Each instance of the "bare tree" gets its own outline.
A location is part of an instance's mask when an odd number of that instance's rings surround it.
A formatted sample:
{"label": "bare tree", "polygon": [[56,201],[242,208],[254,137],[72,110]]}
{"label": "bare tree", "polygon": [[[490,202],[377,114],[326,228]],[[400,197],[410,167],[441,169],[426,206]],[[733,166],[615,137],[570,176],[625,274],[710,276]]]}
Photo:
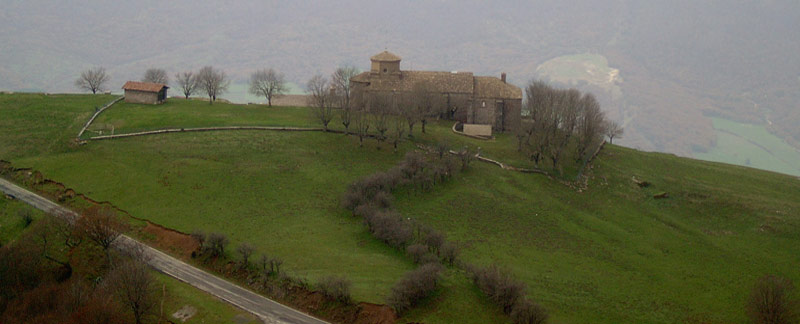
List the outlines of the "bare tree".
{"label": "bare tree", "polygon": [[196,93],[198,84],[197,78],[192,71],[186,71],[188,72],[178,73],[174,76],[177,83],[185,97],[187,100],[191,95]]}
{"label": "bare tree", "polygon": [[120,303],[130,310],[137,324],[141,324],[150,316],[155,315],[158,302],[157,291],[155,280],[150,273],[148,268],[145,264],[133,260],[129,260],[115,267],[105,280],[105,285],[115,296]]}
{"label": "bare tree", "polygon": [[577,130],[577,150],[576,161],[588,160],[591,153],[602,143],[606,125],[605,113],[601,110],[599,103],[592,94],[586,93],[581,98],[578,103]]}
{"label": "bare tree", "polygon": [[355,127],[356,133],[359,138],[359,146],[363,146],[363,141],[364,137],[368,136],[369,130],[371,125],[370,120],[371,119],[365,105],[353,109],[351,116],[353,124]]}
{"label": "bare tree", "polygon": [[622,126],[618,123],[615,121],[611,120],[607,122],[607,124],[605,128],[605,134],[609,139],[609,143],[613,145],[613,139],[616,137],[622,137],[624,130]]}
{"label": "bare tree", "polygon": [[404,98],[408,98],[408,96],[401,96],[393,101],[390,106],[391,114],[394,115],[391,119],[392,125],[393,126],[390,134],[392,141],[393,147],[396,153],[400,140],[405,136],[406,127],[410,128],[407,123],[408,119],[404,118],[405,111],[409,110],[407,105],[403,104],[408,101],[401,99]]}
{"label": "bare tree", "polygon": [[213,257],[223,256],[225,252],[225,249],[229,242],[229,239],[225,235],[220,233],[212,232],[207,237],[205,250],[209,252]]}
{"label": "bare tree", "polygon": [[769,275],[760,278],[754,286],[747,304],[747,313],[753,324],[782,324],[797,323],[800,318],[798,306],[798,302],[793,295],[794,286],[790,280],[775,276]]}
{"label": "bare tree", "polygon": [[219,95],[223,94],[227,90],[230,83],[224,71],[217,70],[210,66],[205,66],[198,72],[197,77],[198,87],[208,95],[209,99],[209,104],[213,103]]}
{"label": "bare tree", "polygon": [[341,66],[331,75],[331,83],[335,90],[341,117],[342,123],[345,128],[346,134],[349,134],[349,127],[352,121],[353,107],[353,94],[350,80],[360,72],[356,67],[350,66]]}
{"label": "bare tree", "polygon": [[106,74],[105,68],[101,67],[97,67],[95,68],[89,69],[82,72],[80,77],[75,81],[75,86],[82,90],[91,91],[94,95],[99,91],[104,91],[104,85],[110,80],[110,76]]}
{"label": "bare tree", "polygon": [[431,118],[435,118],[441,114],[443,102],[441,95],[431,91],[432,85],[428,82],[423,81],[414,84],[411,92],[413,109],[407,113],[407,120],[409,124],[409,135],[412,136],[413,124],[417,121],[421,122],[422,133],[425,133],[425,127]]}
{"label": "bare tree", "polygon": [[314,115],[323,125],[325,131],[328,131],[328,125],[333,117],[334,96],[332,95],[331,86],[328,79],[318,73],[307,82],[307,90],[309,94],[308,103],[312,108]]}
{"label": "bare tree", "polygon": [[272,107],[272,99],[281,96],[288,90],[284,75],[275,71],[271,68],[257,71],[251,75],[249,92],[255,95],[265,96],[269,107]]}
{"label": "bare tree", "polygon": [[241,255],[242,260],[241,265],[244,269],[245,268],[249,265],[249,259],[255,249],[251,244],[247,243],[243,243],[237,248],[237,252]]}
{"label": "bare tree", "polygon": [[167,74],[166,70],[158,68],[151,68],[147,69],[142,80],[144,82],[157,83],[161,84],[165,84],[165,85],[169,83],[169,78]]}
{"label": "bare tree", "polygon": [[372,125],[378,134],[377,138],[379,141],[383,141],[387,138],[386,134],[389,129],[389,120],[392,113],[393,101],[393,94],[379,93],[371,93],[369,97],[368,101],[372,119]]}
{"label": "bare tree", "polygon": [[109,262],[111,262],[109,247],[116,241],[124,230],[125,226],[117,217],[111,209],[107,207],[92,207],[85,212],[77,221],[77,225],[86,237],[91,241],[95,243],[99,246],[106,252]]}

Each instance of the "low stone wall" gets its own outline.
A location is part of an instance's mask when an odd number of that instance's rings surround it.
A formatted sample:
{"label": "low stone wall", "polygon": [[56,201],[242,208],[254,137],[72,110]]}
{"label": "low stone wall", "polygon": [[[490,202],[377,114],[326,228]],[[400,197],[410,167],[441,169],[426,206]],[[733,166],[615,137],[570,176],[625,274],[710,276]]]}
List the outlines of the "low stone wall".
{"label": "low stone wall", "polygon": [[[326,131],[322,128],[313,128],[291,127],[279,127],[257,126],[228,126],[224,127],[214,127],[192,128],[186,128],[164,129],[123,134],[107,135],[91,137],[88,140],[100,140],[120,138],[141,136],[172,133],[189,132],[222,131],[229,130],[259,130],[282,131]],[[334,131],[330,130],[327,132],[336,133],[343,133],[340,131]]]}
{"label": "low stone wall", "polygon": [[461,122],[457,122],[453,125],[452,130],[452,132],[456,134],[468,137],[477,139],[486,140],[493,139],[492,135],[487,137],[488,136],[471,135],[466,133],[462,131],[457,130],[457,126],[464,126],[467,124],[461,124]]}
{"label": "low stone wall", "polygon": [[488,137],[492,136],[492,125],[476,124],[463,124],[463,131],[465,135],[477,136]]}
{"label": "low stone wall", "polygon": [[105,110],[109,108],[116,103],[124,99],[124,97],[125,96],[117,98],[103,107],[97,110],[87,122],[79,132],[76,138],[79,140],[86,130],[97,117],[98,116]]}

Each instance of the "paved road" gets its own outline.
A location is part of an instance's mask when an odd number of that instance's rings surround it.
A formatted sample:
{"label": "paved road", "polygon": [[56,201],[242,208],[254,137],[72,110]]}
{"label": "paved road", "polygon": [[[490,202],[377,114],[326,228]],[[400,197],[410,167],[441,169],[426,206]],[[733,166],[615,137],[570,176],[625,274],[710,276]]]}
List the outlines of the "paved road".
{"label": "paved road", "polygon": [[[133,239],[123,235],[116,242],[118,248],[128,249],[132,248],[141,249],[145,254],[149,264],[155,269],[228,302],[257,316],[264,322],[269,324],[276,323],[324,324],[328,322],[317,319],[259,295],[179,260]],[[75,217],[75,213],[47,199],[18,186],[0,177],[0,191],[50,214],[58,214]]]}

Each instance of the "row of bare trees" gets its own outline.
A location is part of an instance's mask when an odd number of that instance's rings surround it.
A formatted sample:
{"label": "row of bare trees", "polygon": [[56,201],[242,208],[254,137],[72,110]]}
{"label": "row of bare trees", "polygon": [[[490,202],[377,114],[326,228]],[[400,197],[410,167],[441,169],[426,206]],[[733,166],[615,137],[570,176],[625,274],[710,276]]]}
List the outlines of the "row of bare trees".
{"label": "row of bare trees", "polygon": [[321,123],[324,129],[328,130],[331,122],[337,114],[346,133],[358,135],[360,144],[365,137],[373,136],[380,141],[390,140],[396,150],[399,141],[407,136],[413,137],[414,126],[420,123],[423,134],[427,124],[443,114],[446,106],[446,100],[434,90],[433,86],[427,82],[417,82],[410,91],[390,93],[386,92],[364,92],[353,88],[351,81],[359,72],[355,67],[345,66],[337,69],[329,78],[318,73],[307,82],[306,87],[309,94],[308,103],[312,108],[315,119]]}
{"label": "row of bare trees", "polygon": [[542,81],[532,81],[526,88],[526,100],[524,104],[529,114],[523,118],[520,128],[516,132],[518,143],[518,151],[523,152],[539,167],[544,161],[549,161],[554,169],[562,171],[563,160],[568,156],[573,157],[576,162],[587,161],[602,142],[607,134],[611,139],[622,134],[622,130],[619,125],[608,120],[595,97],[589,93],[582,93],[575,89],[561,89],[555,88]]}

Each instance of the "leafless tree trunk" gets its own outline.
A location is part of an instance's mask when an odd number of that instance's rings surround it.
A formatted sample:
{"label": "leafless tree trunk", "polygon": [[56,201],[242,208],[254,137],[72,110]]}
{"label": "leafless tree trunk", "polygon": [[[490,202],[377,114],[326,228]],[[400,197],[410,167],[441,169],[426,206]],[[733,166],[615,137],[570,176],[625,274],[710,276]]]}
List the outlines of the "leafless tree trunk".
{"label": "leafless tree trunk", "polygon": [[269,107],[272,107],[272,99],[281,96],[287,91],[287,87],[284,75],[275,71],[271,68],[257,71],[251,75],[250,86],[249,92],[255,95],[265,96]]}
{"label": "leafless tree trunk", "polygon": [[95,68],[86,70],[82,72],[80,77],[75,81],[75,86],[82,90],[91,91],[94,95],[99,91],[103,91],[105,83],[106,83],[111,79],[106,73],[105,68],[101,67],[97,67]]}
{"label": "leafless tree trunk", "polygon": [[76,225],[90,241],[94,242],[105,251],[110,264],[111,258],[109,252],[110,247],[119,237],[126,227],[117,217],[111,209],[106,207],[92,207],[85,212],[78,220]]}
{"label": "leafless tree trunk", "polygon": [[392,94],[376,93],[372,93],[369,97],[369,107],[372,119],[372,124],[378,134],[378,141],[384,141],[387,137],[386,135],[390,125],[388,124],[391,113],[392,103]]}
{"label": "leafless tree trunk", "polygon": [[151,68],[146,71],[142,80],[144,82],[157,83],[167,85],[169,82],[169,78],[166,71],[164,69],[156,68]]}
{"label": "leafless tree trunk", "polygon": [[255,250],[253,246],[248,243],[243,243],[237,248],[237,252],[241,255],[242,260],[241,263],[241,267],[243,268],[247,268],[249,264],[249,259],[252,254]]}
{"label": "leafless tree trunk", "polygon": [[353,99],[354,93],[353,94],[350,80],[360,72],[357,68],[350,66],[344,66],[338,68],[331,77],[331,81],[336,93],[341,118],[346,134],[349,134],[349,127],[352,122]]}
{"label": "leafless tree trunk", "polygon": [[197,78],[192,71],[187,72],[179,73],[175,75],[175,79],[178,85],[181,89],[186,99],[187,99],[193,94],[197,92],[198,82]]}
{"label": "leafless tree trunk", "polygon": [[431,91],[432,86],[429,82],[421,81],[413,85],[410,95],[413,108],[407,115],[407,120],[409,124],[409,136],[412,136],[413,124],[419,120],[422,129],[422,133],[425,133],[425,128],[430,119],[439,116],[442,112],[444,104],[443,99],[440,94]]}
{"label": "leafless tree trunk", "polygon": [[609,143],[613,145],[613,139],[616,137],[620,137],[624,134],[624,130],[622,126],[618,123],[615,121],[611,120],[607,122],[607,124],[605,128],[605,134],[609,139]]}
{"label": "leafless tree trunk", "polygon": [[747,304],[747,312],[753,324],[783,324],[798,323],[800,312],[798,301],[793,295],[794,288],[792,282],[787,279],[775,276],[768,275],[760,278],[753,289]]}
{"label": "leafless tree trunk", "polygon": [[391,133],[390,133],[394,150],[396,152],[400,141],[403,137],[406,131],[406,127],[410,127],[407,123],[408,119],[404,115],[410,107],[404,104],[407,101],[402,99],[408,96],[402,96],[399,98],[395,98],[390,106],[390,110],[392,111],[392,115],[394,115],[392,119],[392,124],[393,128]]}
{"label": "leafless tree trunk", "polygon": [[158,304],[157,287],[154,279],[150,273],[148,267],[143,263],[132,260],[128,260],[114,268],[105,280],[106,287],[115,295],[117,300],[131,311],[136,323],[141,324],[149,317],[154,315]]}
{"label": "leafless tree trunk", "polygon": [[578,104],[579,110],[577,126],[577,150],[576,161],[586,160],[589,158],[588,154],[591,154],[594,149],[602,143],[606,125],[605,114],[601,111],[599,103],[592,94],[588,93],[582,96]]}
{"label": "leafless tree trunk", "polygon": [[359,146],[363,146],[363,140],[368,134],[369,129],[371,125],[370,122],[370,117],[367,111],[365,106],[356,107],[353,111],[352,116],[353,123],[355,127],[357,136],[359,137]]}
{"label": "leafless tree trunk", "polygon": [[205,66],[198,72],[197,79],[199,88],[203,90],[209,96],[209,104],[213,103],[219,95],[223,94],[227,90],[230,83],[224,71],[217,70],[210,66]]}
{"label": "leafless tree trunk", "polygon": [[328,131],[328,125],[333,117],[333,112],[334,98],[329,81],[324,76],[317,74],[307,82],[307,90],[309,94],[308,102],[311,107],[315,117],[322,123],[325,131]]}

